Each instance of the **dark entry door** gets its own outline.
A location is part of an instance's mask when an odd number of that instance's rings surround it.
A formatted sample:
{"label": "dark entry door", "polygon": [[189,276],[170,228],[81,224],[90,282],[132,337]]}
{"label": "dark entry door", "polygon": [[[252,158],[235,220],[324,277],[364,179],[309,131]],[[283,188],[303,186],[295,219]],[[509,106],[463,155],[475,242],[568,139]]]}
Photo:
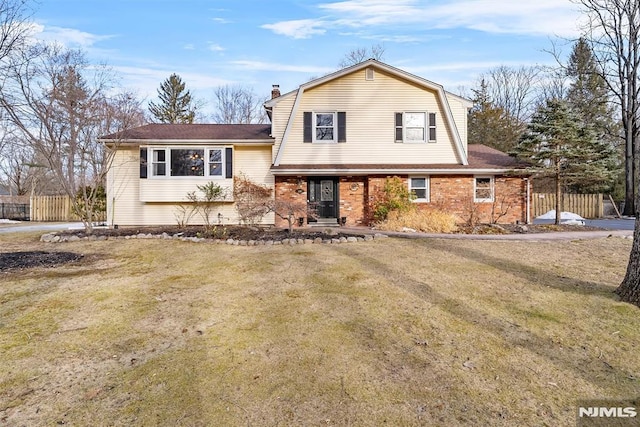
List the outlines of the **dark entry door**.
{"label": "dark entry door", "polygon": [[338,181],[336,178],[326,177],[319,177],[317,178],[310,178],[308,182],[308,191],[310,207],[314,208],[319,219],[338,218]]}

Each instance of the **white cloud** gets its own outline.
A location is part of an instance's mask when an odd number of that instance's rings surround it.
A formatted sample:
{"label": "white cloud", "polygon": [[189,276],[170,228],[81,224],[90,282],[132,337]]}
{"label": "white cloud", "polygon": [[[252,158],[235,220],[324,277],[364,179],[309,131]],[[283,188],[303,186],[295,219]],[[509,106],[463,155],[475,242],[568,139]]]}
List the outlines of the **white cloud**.
{"label": "white cloud", "polygon": [[270,30],[277,34],[284,35],[296,39],[304,39],[309,38],[314,35],[320,35],[325,34],[326,31],[323,27],[327,24],[323,20],[303,19],[299,20],[284,21],[273,24],[267,24],[260,26],[262,28]]}
{"label": "white cloud", "polygon": [[210,51],[217,52],[221,52],[225,50],[225,48],[224,48],[218,44],[211,42],[208,43],[208,48]]}
{"label": "white cloud", "polygon": [[195,45],[191,43],[184,45],[183,49],[184,48],[186,50],[195,50]]}
{"label": "white cloud", "polygon": [[34,31],[34,37],[45,42],[56,42],[66,47],[73,48],[89,48],[101,41],[113,38],[113,35],[101,35],[93,34],[75,29],[52,26],[47,26],[39,24],[33,25]]}
{"label": "white cloud", "polygon": [[[319,4],[318,11],[326,15],[319,19],[303,19],[279,22],[261,26],[278,34],[294,38],[307,38],[325,33],[329,29],[389,27],[413,33],[417,30],[465,28],[492,33],[500,33],[574,37],[577,32],[577,21],[581,15],[572,0],[544,0],[526,1],[504,0],[346,0]],[[401,36],[396,36],[399,43],[403,40]]]}
{"label": "white cloud", "polygon": [[223,18],[215,17],[217,18],[212,18],[212,21],[218,24],[228,24],[233,22],[231,21]]}

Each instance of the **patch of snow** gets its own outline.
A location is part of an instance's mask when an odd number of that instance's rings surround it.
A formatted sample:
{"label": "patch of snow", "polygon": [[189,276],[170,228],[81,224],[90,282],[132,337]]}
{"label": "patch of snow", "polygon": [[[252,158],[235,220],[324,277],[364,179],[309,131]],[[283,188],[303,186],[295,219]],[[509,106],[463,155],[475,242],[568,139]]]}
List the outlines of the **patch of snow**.
{"label": "patch of snow", "polygon": [[20,221],[11,220],[7,219],[0,219],[0,223],[19,223]]}
{"label": "patch of snow", "polygon": [[[583,220],[585,219],[575,213],[567,212],[561,212],[561,216],[560,219],[563,220]],[[535,218],[538,219],[555,219],[556,214],[556,210],[551,210],[546,213]]]}
{"label": "patch of snow", "polygon": [[583,226],[585,225],[585,221],[584,220],[574,219],[568,219],[570,220],[561,221],[561,224],[572,225],[576,225]]}

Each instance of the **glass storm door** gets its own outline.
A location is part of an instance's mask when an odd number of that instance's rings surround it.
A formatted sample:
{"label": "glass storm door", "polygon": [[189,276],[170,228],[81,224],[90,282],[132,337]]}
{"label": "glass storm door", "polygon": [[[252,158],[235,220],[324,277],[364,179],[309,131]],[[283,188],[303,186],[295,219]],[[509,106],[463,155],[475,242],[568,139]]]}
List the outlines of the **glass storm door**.
{"label": "glass storm door", "polygon": [[319,219],[328,218],[337,218],[338,196],[338,180],[334,178],[310,178],[308,184],[308,190],[310,207],[315,207],[316,213]]}

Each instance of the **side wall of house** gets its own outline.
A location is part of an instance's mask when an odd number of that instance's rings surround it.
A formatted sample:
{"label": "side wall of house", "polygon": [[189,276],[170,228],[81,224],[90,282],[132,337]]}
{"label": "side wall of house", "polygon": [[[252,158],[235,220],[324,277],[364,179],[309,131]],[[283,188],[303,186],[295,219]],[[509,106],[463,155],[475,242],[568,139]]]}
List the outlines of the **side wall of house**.
{"label": "side wall of house", "polygon": [[[198,178],[180,178],[140,179],[140,159],[138,147],[122,147],[117,152],[112,166],[107,177],[107,221],[109,225],[127,226],[132,225],[138,226],[176,224],[185,221],[191,206],[186,200],[187,192],[198,191],[197,186],[212,181],[206,177]],[[259,147],[234,147],[234,177],[242,173],[256,183],[273,187],[274,179],[269,171],[271,159],[271,146]],[[221,202],[212,209],[213,219],[217,222],[218,214],[222,215],[223,223],[238,224],[238,217],[233,202],[233,179],[214,180],[227,191],[227,202]],[[205,219],[196,214],[190,217],[188,223],[195,225],[203,224]],[[263,224],[274,224],[273,213],[263,218]]]}

